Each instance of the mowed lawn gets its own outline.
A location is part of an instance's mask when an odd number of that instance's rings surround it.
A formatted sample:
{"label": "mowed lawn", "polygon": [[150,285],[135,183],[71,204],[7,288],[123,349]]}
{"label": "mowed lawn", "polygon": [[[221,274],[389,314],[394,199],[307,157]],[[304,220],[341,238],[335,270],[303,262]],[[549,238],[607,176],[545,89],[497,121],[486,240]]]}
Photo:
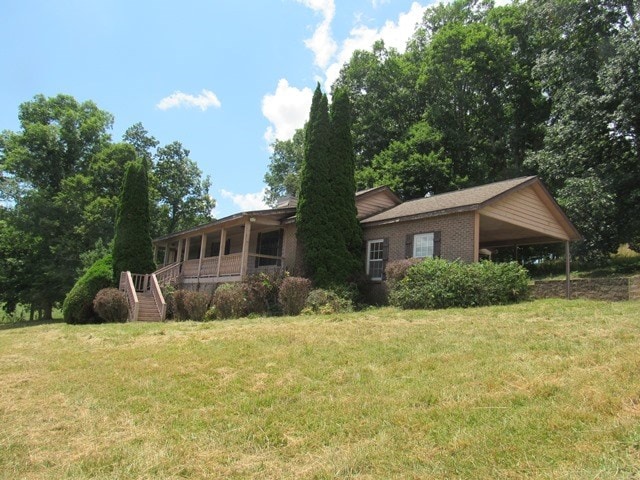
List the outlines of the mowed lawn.
{"label": "mowed lawn", "polygon": [[418,478],[640,478],[640,302],[608,303],[601,302],[549,300],[504,307],[438,311],[404,311],[388,308],[343,315],[247,319],[208,323],[131,324],[83,326],[55,324],[0,328],[0,479],[128,478]]}

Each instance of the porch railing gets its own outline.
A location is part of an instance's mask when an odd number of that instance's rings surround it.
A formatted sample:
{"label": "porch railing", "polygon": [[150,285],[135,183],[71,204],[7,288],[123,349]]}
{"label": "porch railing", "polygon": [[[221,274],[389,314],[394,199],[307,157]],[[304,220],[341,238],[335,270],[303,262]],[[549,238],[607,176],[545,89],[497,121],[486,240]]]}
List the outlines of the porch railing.
{"label": "porch railing", "polygon": [[156,275],[157,280],[160,285],[166,285],[180,276],[181,264],[176,262],[162,267],[153,273]]}
{"label": "porch railing", "polygon": [[159,311],[161,321],[164,321],[166,317],[166,303],[162,294],[157,278],[155,274],[148,275],[149,279],[149,288],[154,298],[156,306]]}
{"label": "porch railing", "polygon": [[119,283],[120,290],[124,292],[127,299],[129,314],[129,320],[133,321],[137,320],[138,316],[139,308],[139,301],[137,295],[135,285],[131,273],[127,271],[128,272],[121,272],[120,281],[120,285]]}
{"label": "porch railing", "polygon": [[[188,278],[204,278],[232,276],[240,275],[242,258],[242,253],[235,253],[217,257],[206,257],[202,259],[193,259],[165,266],[155,272],[160,285],[166,285],[169,281],[179,277]],[[249,253],[248,256],[248,264],[245,270],[248,274],[278,270],[282,269],[284,265],[284,257]]]}

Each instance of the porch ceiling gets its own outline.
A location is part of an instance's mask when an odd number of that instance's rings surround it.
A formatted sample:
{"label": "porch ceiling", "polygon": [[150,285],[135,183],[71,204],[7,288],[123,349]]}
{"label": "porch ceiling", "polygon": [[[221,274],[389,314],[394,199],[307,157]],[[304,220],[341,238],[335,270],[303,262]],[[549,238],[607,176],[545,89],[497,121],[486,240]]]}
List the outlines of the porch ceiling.
{"label": "porch ceiling", "polygon": [[480,227],[479,238],[480,248],[488,248],[513,245],[525,245],[551,243],[558,243],[565,240],[551,236],[541,231],[522,227],[518,225],[490,217],[480,214]]}

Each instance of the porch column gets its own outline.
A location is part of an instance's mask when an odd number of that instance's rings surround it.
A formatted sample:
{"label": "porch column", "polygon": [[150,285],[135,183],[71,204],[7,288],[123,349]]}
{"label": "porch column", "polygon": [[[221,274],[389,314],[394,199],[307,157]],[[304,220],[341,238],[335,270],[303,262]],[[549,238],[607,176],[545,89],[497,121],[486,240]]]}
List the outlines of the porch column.
{"label": "porch column", "polygon": [[184,239],[180,239],[178,243],[178,245],[176,253],[176,262],[179,263],[182,261],[183,245]]}
{"label": "porch column", "polygon": [[216,278],[220,276],[221,265],[223,258],[225,250],[226,238],[226,229],[222,228],[220,236],[220,245],[219,249],[218,262],[216,274]]}
{"label": "porch column", "polygon": [[202,264],[206,249],[206,233],[203,233],[201,237],[201,246],[199,260],[198,274],[198,278],[200,277]]}
{"label": "porch column", "polygon": [[188,259],[190,247],[190,237],[187,237],[184,243],[183,261],[187,261]]}
{"label": "porch column", "polygon": [[473,261],[477,263],[479,260],[480,226],[480,214],[476,210],[474,218],[474,248],[473,257],[474,255]]}
{"label": "porch column", "polygon": [[154,244],[153,247],[153,257],[154,265],[157,261],[157,255],[158,249],[157,244]]}
{"label": "porch column", "polygon": [[565,286],[566,294],[566,298],[569,299],[571,298],[570,270],[570,242],[565,240],[565,267],[566,281]]}
{"label": "porch column", "polygon": [[242,277],[246,274],[248,265],[249,244],[251,229],[251,219],[247,218],[244,224],[244,233],[242,249],[241,262],[240,276]]}
{"label": "porch column", "polygon": [[168,242],[165,246],[164,255],[163,264],[165,267],[168,263],[169,259],[169,246]]}

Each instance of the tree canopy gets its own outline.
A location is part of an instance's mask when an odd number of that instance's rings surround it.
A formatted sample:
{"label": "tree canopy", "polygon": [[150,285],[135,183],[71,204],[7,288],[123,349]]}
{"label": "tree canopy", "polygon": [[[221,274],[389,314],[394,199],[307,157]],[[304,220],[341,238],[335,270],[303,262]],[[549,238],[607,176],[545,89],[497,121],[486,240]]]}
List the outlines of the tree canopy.
{"label": "tree canopy", "polygon": [[[152,235],[166,234],[169,227],[187,228],[210,218],[214,202],[208,192],[210,182],[188,157],[188,151],[175,142],[161,158],[155,150],[159,143],[138,123],[125,132],[124,143],[113,143],[110,133],[114,118],[111,114],[100,109],[92,101],[80,102],[68,95],[49,97],[37,94],[33,99],[20,105],[18,111],[19,131],[5,131],[0,134],[0,294],[0,303],[10,310],[18,303],[30,304],[50,317],[53,305],[63,299],[90,258],[103,255],[105,248],[113,239],[116,210],[126,164],[138,158],[143,159],[150,170],[150,192],[148,204],[151,212]],[[175,187],[176,180],[165,167],[158,167],[159,162],[171,157],[175,149],[181,153],[172,165],[179,173],[186,169],[186,174],[177,175],[184,188]],[[172,209],[167,209],[167,192],[171,192]]]}

